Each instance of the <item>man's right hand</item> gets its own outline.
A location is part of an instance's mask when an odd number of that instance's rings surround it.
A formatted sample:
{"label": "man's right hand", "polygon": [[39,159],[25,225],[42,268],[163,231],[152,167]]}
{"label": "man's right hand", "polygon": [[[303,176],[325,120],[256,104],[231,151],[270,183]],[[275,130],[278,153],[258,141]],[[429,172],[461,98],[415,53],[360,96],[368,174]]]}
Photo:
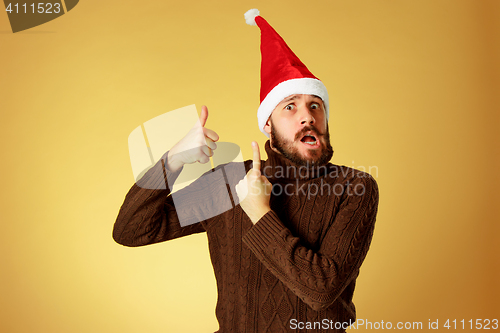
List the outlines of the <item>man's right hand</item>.
{"label": "man's right hand", "polygon": [[208,116],[208,110],[206,106],[202,106],[200,119],[188,133],[185,137],[184,137],[168,152],[167,167],[171,172],[175,172],[182,168],[184,164],[189,164],[198,162],[203,164],[209,162],[210,158],[213,154],[213,150],[217,148],[215,142],[219,140],[219,137],[216,132],[205,127]]}

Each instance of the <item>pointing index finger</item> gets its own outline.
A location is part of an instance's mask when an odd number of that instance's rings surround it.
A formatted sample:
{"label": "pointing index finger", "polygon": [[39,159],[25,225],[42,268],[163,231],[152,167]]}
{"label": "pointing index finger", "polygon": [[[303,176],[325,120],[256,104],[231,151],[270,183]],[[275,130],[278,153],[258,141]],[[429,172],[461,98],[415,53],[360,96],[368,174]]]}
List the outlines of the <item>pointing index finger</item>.
{"label": "pointing index finger", "polygon": [[260,172],[261,159],[260,158],[260,152],[259,147],[257,142],[253,141],[252,143],[253,157],[253,169],[258,171]]}

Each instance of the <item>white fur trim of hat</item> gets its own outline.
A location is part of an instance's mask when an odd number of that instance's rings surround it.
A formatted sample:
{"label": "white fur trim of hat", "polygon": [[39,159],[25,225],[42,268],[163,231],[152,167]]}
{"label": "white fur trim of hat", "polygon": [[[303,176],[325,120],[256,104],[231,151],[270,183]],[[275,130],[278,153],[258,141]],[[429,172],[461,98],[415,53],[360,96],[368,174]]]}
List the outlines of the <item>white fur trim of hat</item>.
{"label": "white fur trim of hat", "polygon": [[298,78],[284,81],[275,86],[268,94],[262,102],[257,113],[259,129],[267,136],[269,137],[269,133],[265,132],[264,127],[272,113],[278,104],[286,98],[292,95],[297,94],[315,95],[321,98],[324,104],[327,122],[329,117],[329,101],[327,89],[320,80],[312,78]]}

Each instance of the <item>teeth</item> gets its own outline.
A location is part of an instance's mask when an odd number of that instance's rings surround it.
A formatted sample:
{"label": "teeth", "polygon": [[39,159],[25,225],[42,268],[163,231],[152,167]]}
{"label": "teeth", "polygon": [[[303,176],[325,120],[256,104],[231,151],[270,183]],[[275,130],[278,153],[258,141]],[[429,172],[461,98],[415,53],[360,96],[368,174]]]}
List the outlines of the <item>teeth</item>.
{"label": "teeth", "polygon": [[306,134],[304,137],[304,138],[307,137],[313,138],[314,140],[313,142],[301,141],[304,143],[308,144],[312,146],[312,145],[316,145],[317,141],[317,139],[312,135]]}

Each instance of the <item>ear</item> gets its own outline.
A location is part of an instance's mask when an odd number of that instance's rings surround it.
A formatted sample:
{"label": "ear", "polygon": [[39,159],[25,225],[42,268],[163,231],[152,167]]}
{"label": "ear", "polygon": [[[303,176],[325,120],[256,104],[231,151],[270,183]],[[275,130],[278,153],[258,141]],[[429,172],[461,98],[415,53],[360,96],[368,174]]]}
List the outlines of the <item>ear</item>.
{"label": "ear", "polygon": [[264,131],[268,134],[270,135],[271,133],[271,117],[269,117],[264,127]]}

